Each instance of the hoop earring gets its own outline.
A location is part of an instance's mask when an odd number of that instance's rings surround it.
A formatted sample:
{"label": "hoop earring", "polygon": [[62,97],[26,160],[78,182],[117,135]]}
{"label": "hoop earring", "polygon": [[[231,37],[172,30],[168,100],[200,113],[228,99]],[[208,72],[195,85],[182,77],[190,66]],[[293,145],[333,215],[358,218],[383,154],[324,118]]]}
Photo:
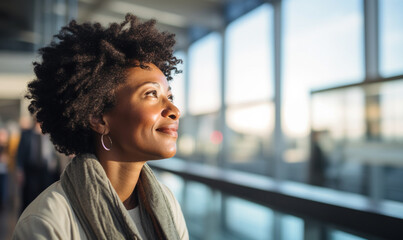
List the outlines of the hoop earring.
{"label": "hoop earring", "polygon": [[[102,134],[101,138],[101,142],[103,147],[106,151],[110,151],[111,147],[112,147],[112,142],[111,138],[107,135]],[[105,136],[107,136],[110,142],[111,146],[110,148],[108,148],[105,146],[103,138]]]}

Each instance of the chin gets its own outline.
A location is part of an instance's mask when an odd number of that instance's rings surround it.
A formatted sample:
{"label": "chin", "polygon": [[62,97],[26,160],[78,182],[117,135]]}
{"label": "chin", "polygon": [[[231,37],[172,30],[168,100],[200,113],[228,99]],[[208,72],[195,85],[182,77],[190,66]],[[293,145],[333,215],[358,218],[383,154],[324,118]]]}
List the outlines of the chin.
{"label": "chin", "polygon": [[170,158],[174,156],[175,156],[177,148],[176,150],[176,144],[175,144],[173,145],[172,145],[168,147],[166,147],[164,152],[161,153],[161,157],[165,159],[166,158]]}
{"label": "chin", "polygon": [[175,151],[167,153],[162,155],[162,159],[170,158],[174,157],[176,153],[176,148]]}

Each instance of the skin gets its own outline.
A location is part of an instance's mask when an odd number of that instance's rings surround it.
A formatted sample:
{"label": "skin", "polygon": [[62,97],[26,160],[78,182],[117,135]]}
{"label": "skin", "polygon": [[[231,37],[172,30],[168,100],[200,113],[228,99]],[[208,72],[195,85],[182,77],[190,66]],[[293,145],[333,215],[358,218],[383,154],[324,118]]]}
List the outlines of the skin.
{"label": "skin", "polygon": [[[117,101],[116,105],[113,109],[102,116],[102,119],[90,118],[91,127],[97,133],[96,154],[108,177],[121,200],[127,209],[131,209],[137,206],[136,197],[133,193],[139,177],[142,168],[146,161],[173,157],[176,152],[176,146],[178,122],[180,117],[180,113],[178,109],[172,102],[172,94],[165,76],[154,64],[148,64],[149,69],[142,69],[139,67],[132,68],[128,70],[128,76],[126,82],[116,90],[116,97]],[[112,141],[111,145],[107,136],[104,136],[104,143],[111,151],[106,151],[101,144],[101,139],[102,133],[109,136]]]}

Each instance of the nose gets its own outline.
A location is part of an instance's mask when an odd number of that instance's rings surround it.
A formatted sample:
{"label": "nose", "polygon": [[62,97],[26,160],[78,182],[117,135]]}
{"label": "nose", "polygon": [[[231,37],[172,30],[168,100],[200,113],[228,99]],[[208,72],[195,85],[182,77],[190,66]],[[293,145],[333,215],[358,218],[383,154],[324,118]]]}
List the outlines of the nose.
{"label": "nose", "polygon": [[180,117],[180,111],[171,101],[167,101],[167,103],[165,107],[162,112],[162,116],[165,117],[171,118],[173,120],[178,120]]}

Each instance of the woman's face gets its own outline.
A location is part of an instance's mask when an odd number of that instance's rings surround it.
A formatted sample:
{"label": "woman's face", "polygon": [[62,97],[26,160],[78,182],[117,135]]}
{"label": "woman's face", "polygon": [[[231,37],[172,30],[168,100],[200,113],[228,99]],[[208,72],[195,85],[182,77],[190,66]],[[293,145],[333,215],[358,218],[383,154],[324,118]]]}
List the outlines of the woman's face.
{"label": "woman's face", "polygon": [[104,115],[109,127],[109,134],[113,143],[111,150],[128,160],[134,160],[139,161],[159,159],[172,157],[176,152],[176,148],[177,132],[180,113],[177,107],[172,104],[172,94],[165,76],[155,65],[149,64],[150,69],[144,69],[137,67],[129,69],[126,82],[116,90],[116,106],[111,111]]}

